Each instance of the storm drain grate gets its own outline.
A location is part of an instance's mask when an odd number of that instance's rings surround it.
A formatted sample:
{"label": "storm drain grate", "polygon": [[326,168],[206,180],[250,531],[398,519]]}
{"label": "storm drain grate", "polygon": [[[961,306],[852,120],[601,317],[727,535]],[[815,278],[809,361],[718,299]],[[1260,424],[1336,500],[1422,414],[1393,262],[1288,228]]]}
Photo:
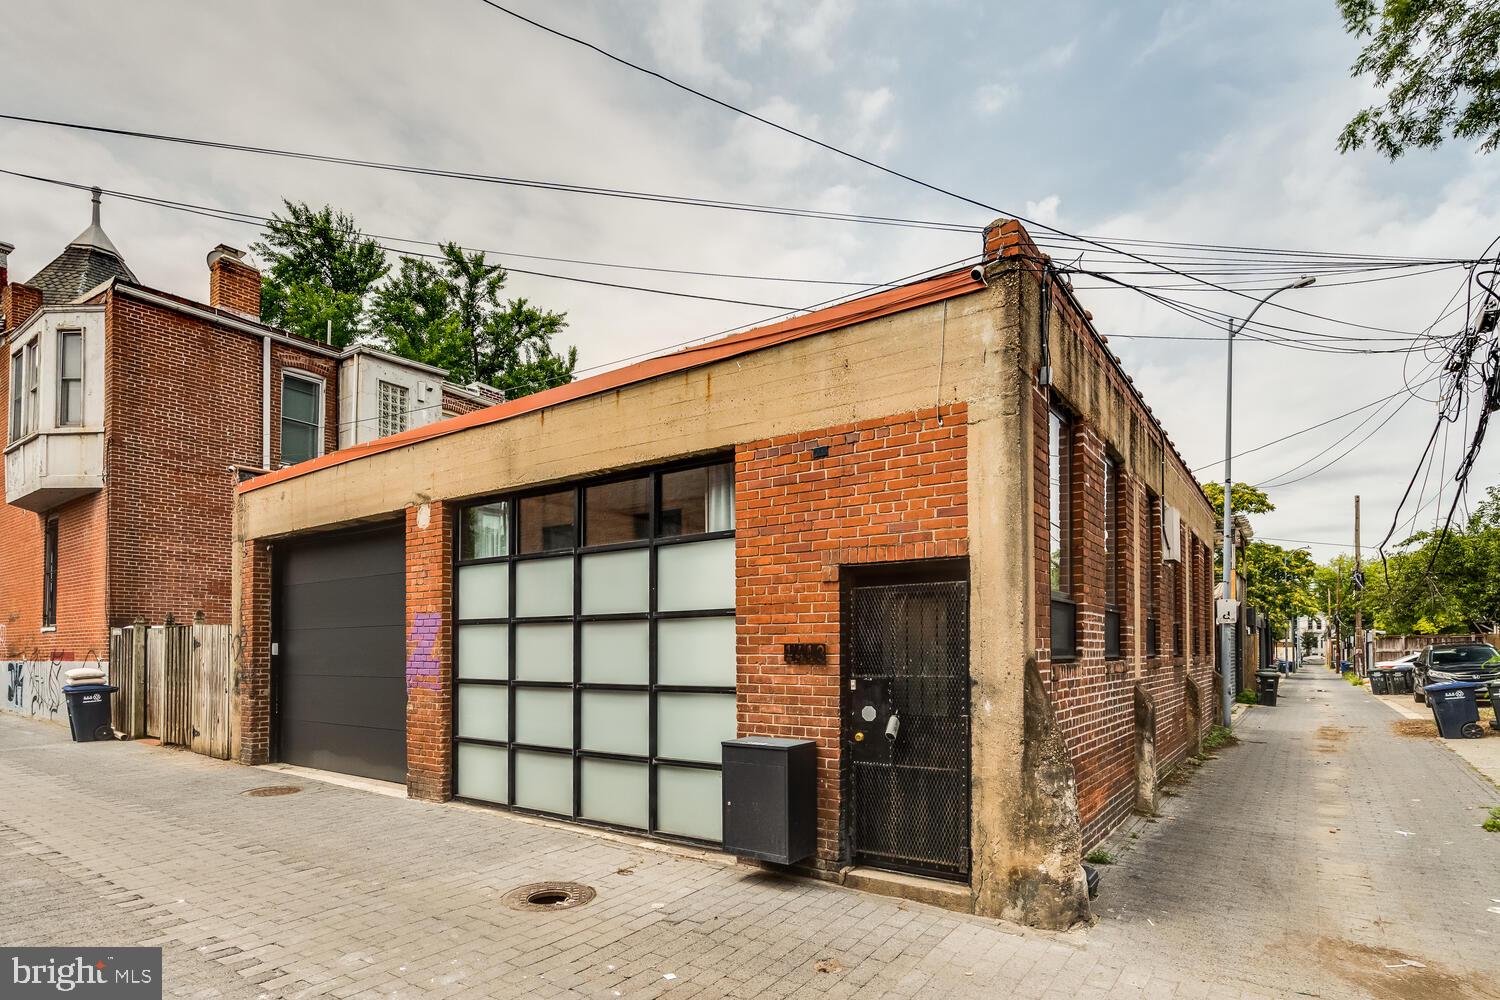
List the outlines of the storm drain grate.
{"label": "storm drain grate", "polygon": [[279,785],[261,786],[244,791],[240,794],[249,797],[272,797],[289,795],[299,793],[303,789],[299,786]]}
{"label": "storm drain grate", "polygon": [[507,892],[502,901],[511,908],[522,911],[547,911],[571,908],[590,902],[596,894],[592,887],[573,882],[541,882],[521,886]]}

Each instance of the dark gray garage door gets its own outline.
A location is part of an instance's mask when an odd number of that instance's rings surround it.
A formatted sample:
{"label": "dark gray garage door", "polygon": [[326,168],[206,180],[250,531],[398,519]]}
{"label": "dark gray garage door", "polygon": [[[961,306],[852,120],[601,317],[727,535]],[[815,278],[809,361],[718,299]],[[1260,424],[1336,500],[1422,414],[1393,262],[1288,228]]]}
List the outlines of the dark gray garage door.
{"label": "dark gray garage door", "polygon": [[276,692],[278,756],[287,763],[405,783],[406,778],[404,541],[399,529],[382,529],[278,546]]}

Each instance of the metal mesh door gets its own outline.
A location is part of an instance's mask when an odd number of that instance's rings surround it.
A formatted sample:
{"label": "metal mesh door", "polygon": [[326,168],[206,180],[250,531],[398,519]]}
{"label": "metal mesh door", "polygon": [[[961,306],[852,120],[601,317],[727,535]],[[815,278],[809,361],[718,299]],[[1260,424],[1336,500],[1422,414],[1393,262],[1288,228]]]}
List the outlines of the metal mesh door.
{"label": "metal mesh door", "polygon": [[[845,653],[851,690],[862,684],[883,684],[899,726],[886,755],[851,754],[851,844],[856,863],[951,878],[966,878],[969,871],[969,704],[967,582],[952,581],[856,586],[849,591]],[[885,738],[887,719],[881,719],[877,738]],[[845,732],[854,732],[853,718]]]}

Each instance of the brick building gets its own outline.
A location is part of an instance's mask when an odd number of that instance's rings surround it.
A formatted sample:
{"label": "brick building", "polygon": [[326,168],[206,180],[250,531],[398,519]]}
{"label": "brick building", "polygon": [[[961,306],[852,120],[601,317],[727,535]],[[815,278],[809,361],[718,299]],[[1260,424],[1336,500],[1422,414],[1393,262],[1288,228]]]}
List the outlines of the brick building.
{"label": "brick building", "polygon": [[804,872],[1043,926],[1067,926],[1088,914],[1081,855],[1134,808],[1152,809],[1158,779],[1195,747],[1215,715],[1211,626],[1213,513],[1200,488],[1085,312],[1018,223],[1001,220],[986,231],[984,265],[933,277],[273,472],[237,488],[236,613],[242,644],[236,754],[247,764],[277,759],[403,781],[412,797],[474,801],[697,843],[722,839],[721,740],[756,735],[813,739],[817,745],[816,848]]}
{"label": "brick building", "polygon": [[232,248],[221,246],[208,255],[208,303],[196,302],[143,285],[100,225],[97,192],[91,225],[27,282],[8,281],[9,244],[0,244],[0,380],[7,394],[0,426],[4,462],[0,533],[0,659],[6,663],[2,707],[36,716],[62,717],[62,672],[78,662],[107,660],[110,628],[140,619],[230,621],[230,534],[233,486],[247,476],[490,404],[495,397],[447,384],[442,371],[363,349],[339,351],[259,323],[261,275]]}

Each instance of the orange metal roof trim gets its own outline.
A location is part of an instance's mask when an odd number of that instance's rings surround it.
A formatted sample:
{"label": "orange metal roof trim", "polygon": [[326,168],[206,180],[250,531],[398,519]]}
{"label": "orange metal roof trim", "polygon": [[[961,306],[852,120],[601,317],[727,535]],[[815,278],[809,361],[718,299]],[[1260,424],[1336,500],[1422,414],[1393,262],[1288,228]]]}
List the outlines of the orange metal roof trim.
{"label": "orange metal roof trim", "polygon": [[528,413],[808,337],[977,291],[984,286],[963,269],[867,296],[800,316],[602,373],[578,381],[362,444],[257,477],[239,485],[236,492],[242,494],[321,470],[429,440],[508,420]]}

